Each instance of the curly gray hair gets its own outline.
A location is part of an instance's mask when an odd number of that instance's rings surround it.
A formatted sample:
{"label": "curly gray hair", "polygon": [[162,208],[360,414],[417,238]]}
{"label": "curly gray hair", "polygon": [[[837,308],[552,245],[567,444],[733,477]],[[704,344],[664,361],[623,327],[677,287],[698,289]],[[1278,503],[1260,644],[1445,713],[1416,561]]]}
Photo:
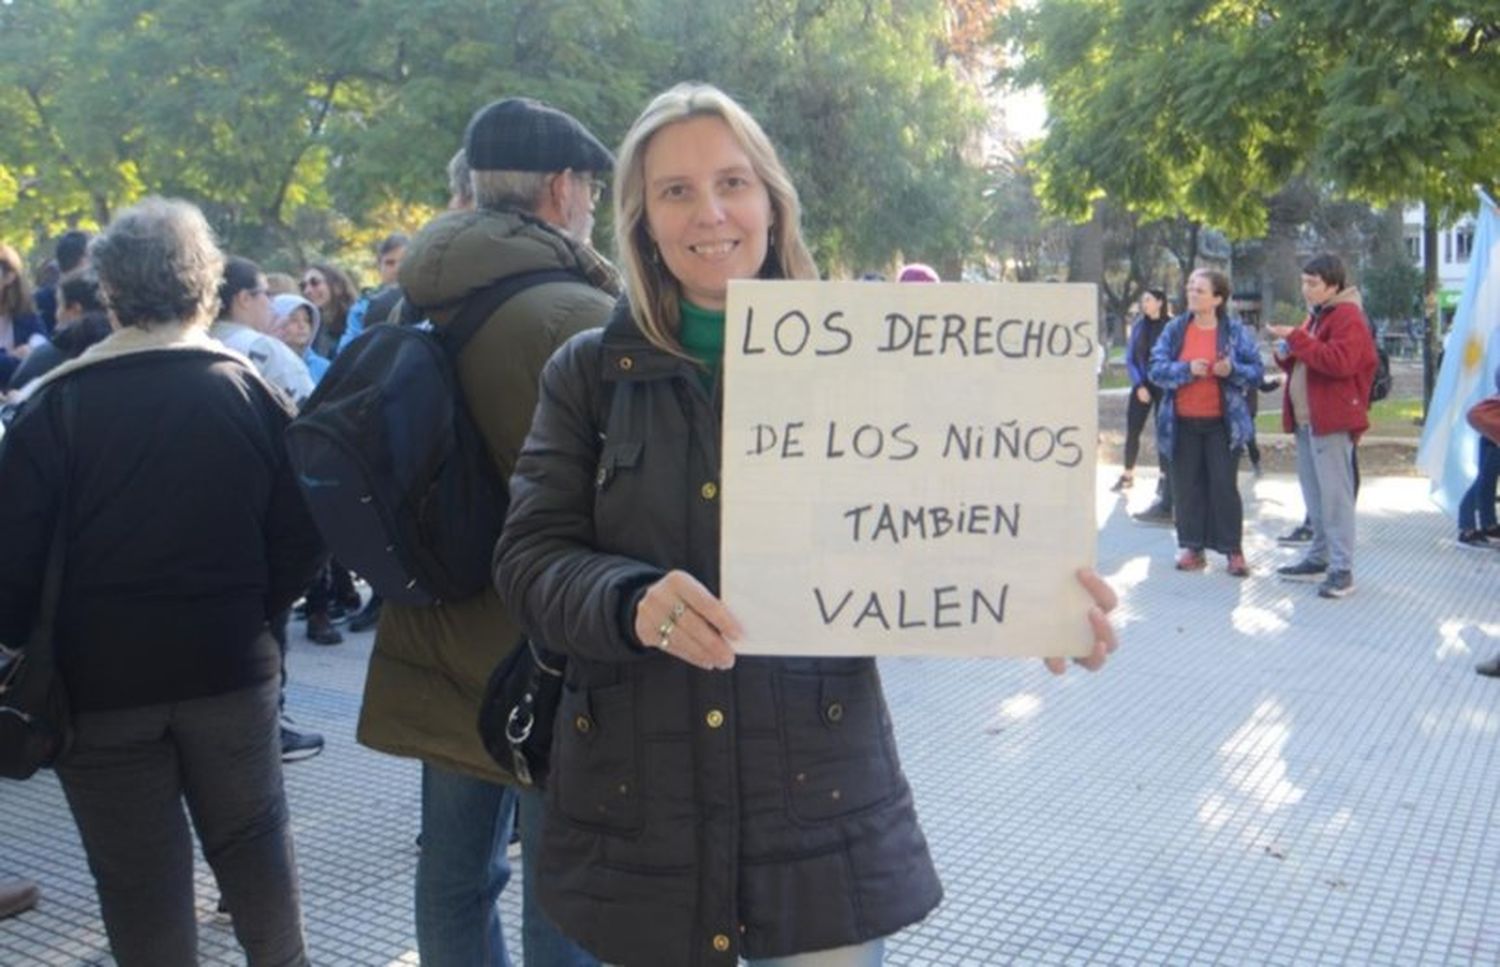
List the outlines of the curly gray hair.
{"label": "curly gray hair", "polygon": [[99,279],[102,294],[119,325],[143,328],[180,322],[192,325],[208,324],[214,317],[225,262],[208,222],[197,207],[183,200],[149,197],[119,213],[89,247],[90,258]]}

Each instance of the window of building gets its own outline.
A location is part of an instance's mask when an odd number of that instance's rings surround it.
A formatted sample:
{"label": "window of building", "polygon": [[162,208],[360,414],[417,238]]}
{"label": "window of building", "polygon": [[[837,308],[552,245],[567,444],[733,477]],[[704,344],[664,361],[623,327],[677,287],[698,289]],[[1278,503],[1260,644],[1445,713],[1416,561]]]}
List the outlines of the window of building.
{"label": "window of building", "polygon": [[1471,257],[1474,237],[1474,228],[1470,224],[1455,229],[1453,233],[1454,243],[1454,261],[1461,264],[1469,262]]}

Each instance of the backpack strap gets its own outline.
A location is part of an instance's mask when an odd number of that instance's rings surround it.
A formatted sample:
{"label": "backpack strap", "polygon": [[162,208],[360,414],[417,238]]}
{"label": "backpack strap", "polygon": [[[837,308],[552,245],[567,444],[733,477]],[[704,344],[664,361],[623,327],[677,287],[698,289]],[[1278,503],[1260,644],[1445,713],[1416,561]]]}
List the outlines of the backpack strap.
{"label": "backpack strap", "polygon": [[521,273],[504,278],[468,296],[462,308],[449,326],[437,332],[438,338],[452,358],[457,358],[467,344],[500,306],[519,293],[534,286],[551,282],[573,282],[588,285],[587,281],[575,271],[564,269],[549,269]]}

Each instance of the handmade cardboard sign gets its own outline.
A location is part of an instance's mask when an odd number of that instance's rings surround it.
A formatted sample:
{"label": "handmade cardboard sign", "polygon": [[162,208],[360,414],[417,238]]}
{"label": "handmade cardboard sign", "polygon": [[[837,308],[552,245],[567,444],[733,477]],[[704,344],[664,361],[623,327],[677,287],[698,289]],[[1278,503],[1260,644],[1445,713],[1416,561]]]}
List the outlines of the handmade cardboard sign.
{"label": "handmade cardboard sign", "polygon": [[1093,646],[1086,613],[1091,603],[1074,572],[1095,562],[1096,374],[1100,356],[1093,284],[927,284],[737,281],[730,284],[727,310],[723,416],[721,592],[748,634],[736,649],[746,654],[840,655],[1078,656]]}

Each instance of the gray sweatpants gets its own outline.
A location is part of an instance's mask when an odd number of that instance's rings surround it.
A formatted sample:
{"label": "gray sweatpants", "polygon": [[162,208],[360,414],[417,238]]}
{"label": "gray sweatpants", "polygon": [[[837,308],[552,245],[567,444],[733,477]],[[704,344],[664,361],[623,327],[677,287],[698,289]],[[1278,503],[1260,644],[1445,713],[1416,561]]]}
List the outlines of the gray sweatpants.
{"label": "gray sweatpants", "polygon": [[1296,428],[1297,466],[1300,485],[1314,534],[1306,555],[1306,560],[1327,563],[1330,571],[1351,571],[1355,539],[1355,496],[1353,463],[1354,443],[1348,431],[1315,436],[1307,425]]}
{"label": "gray sweatpants", "polygon": [[111,949],[120,966],[176,967],[198,963],[192,837],[184,802],[232,915],[235,933],[252,967],[307,964],[295,865],[282,778],[278,724],[278,682],[273,679],[255,687],[209,698],[111,711],[79,712],[75,718],[75,745],[56,769],[79,829],[96,884]]}

